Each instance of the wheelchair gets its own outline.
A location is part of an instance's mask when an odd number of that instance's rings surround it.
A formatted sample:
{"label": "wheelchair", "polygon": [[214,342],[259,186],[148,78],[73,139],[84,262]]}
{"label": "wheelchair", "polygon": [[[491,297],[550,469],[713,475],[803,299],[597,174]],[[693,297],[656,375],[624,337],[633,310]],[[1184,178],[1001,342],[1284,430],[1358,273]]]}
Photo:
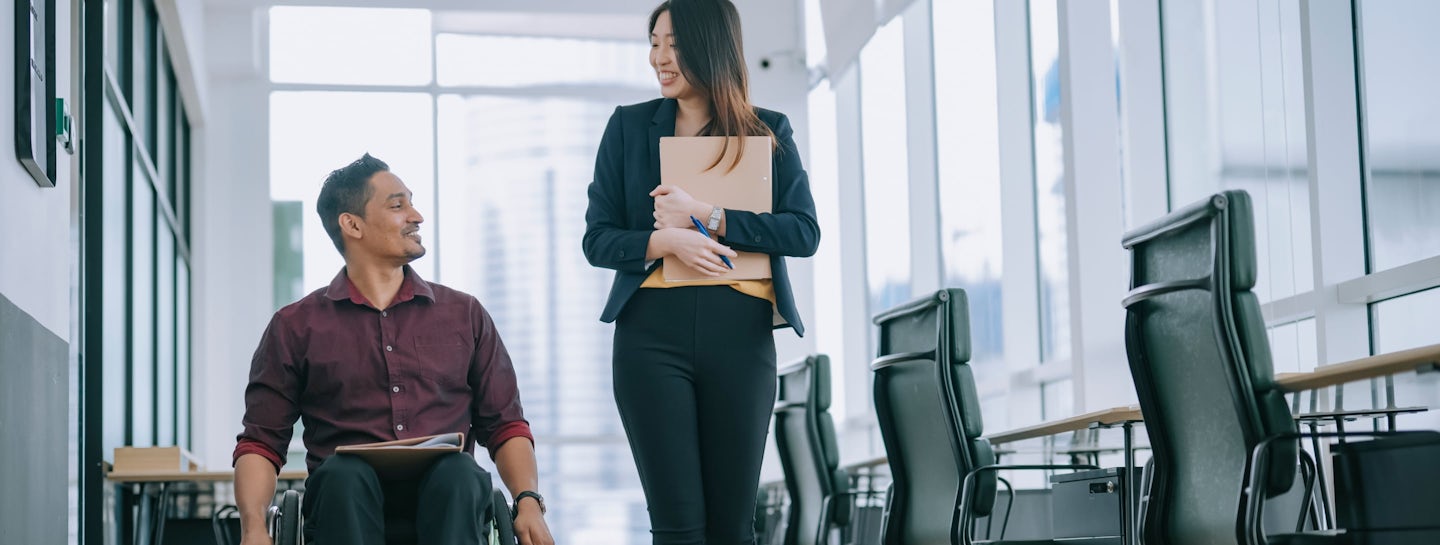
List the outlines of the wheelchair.
{"label": "wheelchair", "polygon": [[[282,495],[278,504],[270,507],[268,514],[268,529],[274,545],[302,545],[301,493],[295,490],[287,490]],[[487,529],[487,541],[492,545],[514,545],[518,543],[515,536],[512,515],[505,494],[497,489],[492,492],[492,499],[489,509],[483,515],[482,523]],[[396,544],[416,542],[413,524],[387,525],[386,542]]]}

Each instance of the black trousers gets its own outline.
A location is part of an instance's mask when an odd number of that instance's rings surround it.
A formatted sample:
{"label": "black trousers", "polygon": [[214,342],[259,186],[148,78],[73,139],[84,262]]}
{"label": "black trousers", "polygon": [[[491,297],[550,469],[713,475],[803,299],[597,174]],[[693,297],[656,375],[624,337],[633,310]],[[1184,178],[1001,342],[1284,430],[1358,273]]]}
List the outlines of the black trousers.
{"label": "black trousers", "polygon": [[368,463],[354,456],[339,454],[329,457],[307,479],[302,504],[305,540],[310,545],[384,545],[388,533],[395,534],[401,525],[412,524],[415,532],[408,542],[420,543],[481,545],[483,537],[482,515],[489,508],[492,486],[491,476],[468,453],[455,453],[442,456],[415,482],[381,481]]}
{"label": "black trousers", "polygon": [[776,362],[771,303],[722,286],[638,290],[617,320],[613,352],[614,394],[646,495],[654,544],[750,545],[754,543],[754,511],[765,442],[776,393]]}

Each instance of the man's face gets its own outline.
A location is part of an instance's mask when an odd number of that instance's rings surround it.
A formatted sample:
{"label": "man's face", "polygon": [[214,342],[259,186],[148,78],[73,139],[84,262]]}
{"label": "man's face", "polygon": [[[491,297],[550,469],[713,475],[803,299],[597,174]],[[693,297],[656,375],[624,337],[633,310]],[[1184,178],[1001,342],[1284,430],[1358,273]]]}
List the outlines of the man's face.
{"label": "man's face", "polygon": [[424,220],[411,201],[412,194],[402,181],[391,172],[383,171],[373,175],[369,181],[372,194],[365,206],[365,218],[356,218],[361,234],[358,240],[352,240],[349,247],[382,259],[391,258],[403,264],[408,263],[425,255],[426,251],[418,232],[419,226]]}

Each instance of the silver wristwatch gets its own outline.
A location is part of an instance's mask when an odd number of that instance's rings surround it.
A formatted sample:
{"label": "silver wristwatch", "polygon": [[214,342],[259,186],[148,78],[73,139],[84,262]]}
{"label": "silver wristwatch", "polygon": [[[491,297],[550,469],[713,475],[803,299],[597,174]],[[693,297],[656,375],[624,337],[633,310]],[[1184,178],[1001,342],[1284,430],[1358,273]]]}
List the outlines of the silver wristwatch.
{"label": "silver wristwatch", "polygon": [[707,225],[707,229],[711,231],[716,231],[720,226],[723,210],[723,209],[717,206],[713,207]]}

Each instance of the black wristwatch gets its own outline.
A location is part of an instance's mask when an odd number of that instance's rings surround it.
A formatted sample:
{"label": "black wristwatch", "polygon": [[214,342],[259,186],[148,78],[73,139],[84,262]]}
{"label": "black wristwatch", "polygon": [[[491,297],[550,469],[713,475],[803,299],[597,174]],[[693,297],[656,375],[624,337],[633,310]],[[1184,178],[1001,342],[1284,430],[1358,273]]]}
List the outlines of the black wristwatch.
{"label": "black wristwatch", "polygon": [[533,498],[537,503],[540,508],[543,516],[546,512],[546,508],[543,497],[537,492],[527,490],[521,492],[515,496],[514,514],[513,512],[511,517],[518,515],[518,513],[520,502],[526,498]]}

